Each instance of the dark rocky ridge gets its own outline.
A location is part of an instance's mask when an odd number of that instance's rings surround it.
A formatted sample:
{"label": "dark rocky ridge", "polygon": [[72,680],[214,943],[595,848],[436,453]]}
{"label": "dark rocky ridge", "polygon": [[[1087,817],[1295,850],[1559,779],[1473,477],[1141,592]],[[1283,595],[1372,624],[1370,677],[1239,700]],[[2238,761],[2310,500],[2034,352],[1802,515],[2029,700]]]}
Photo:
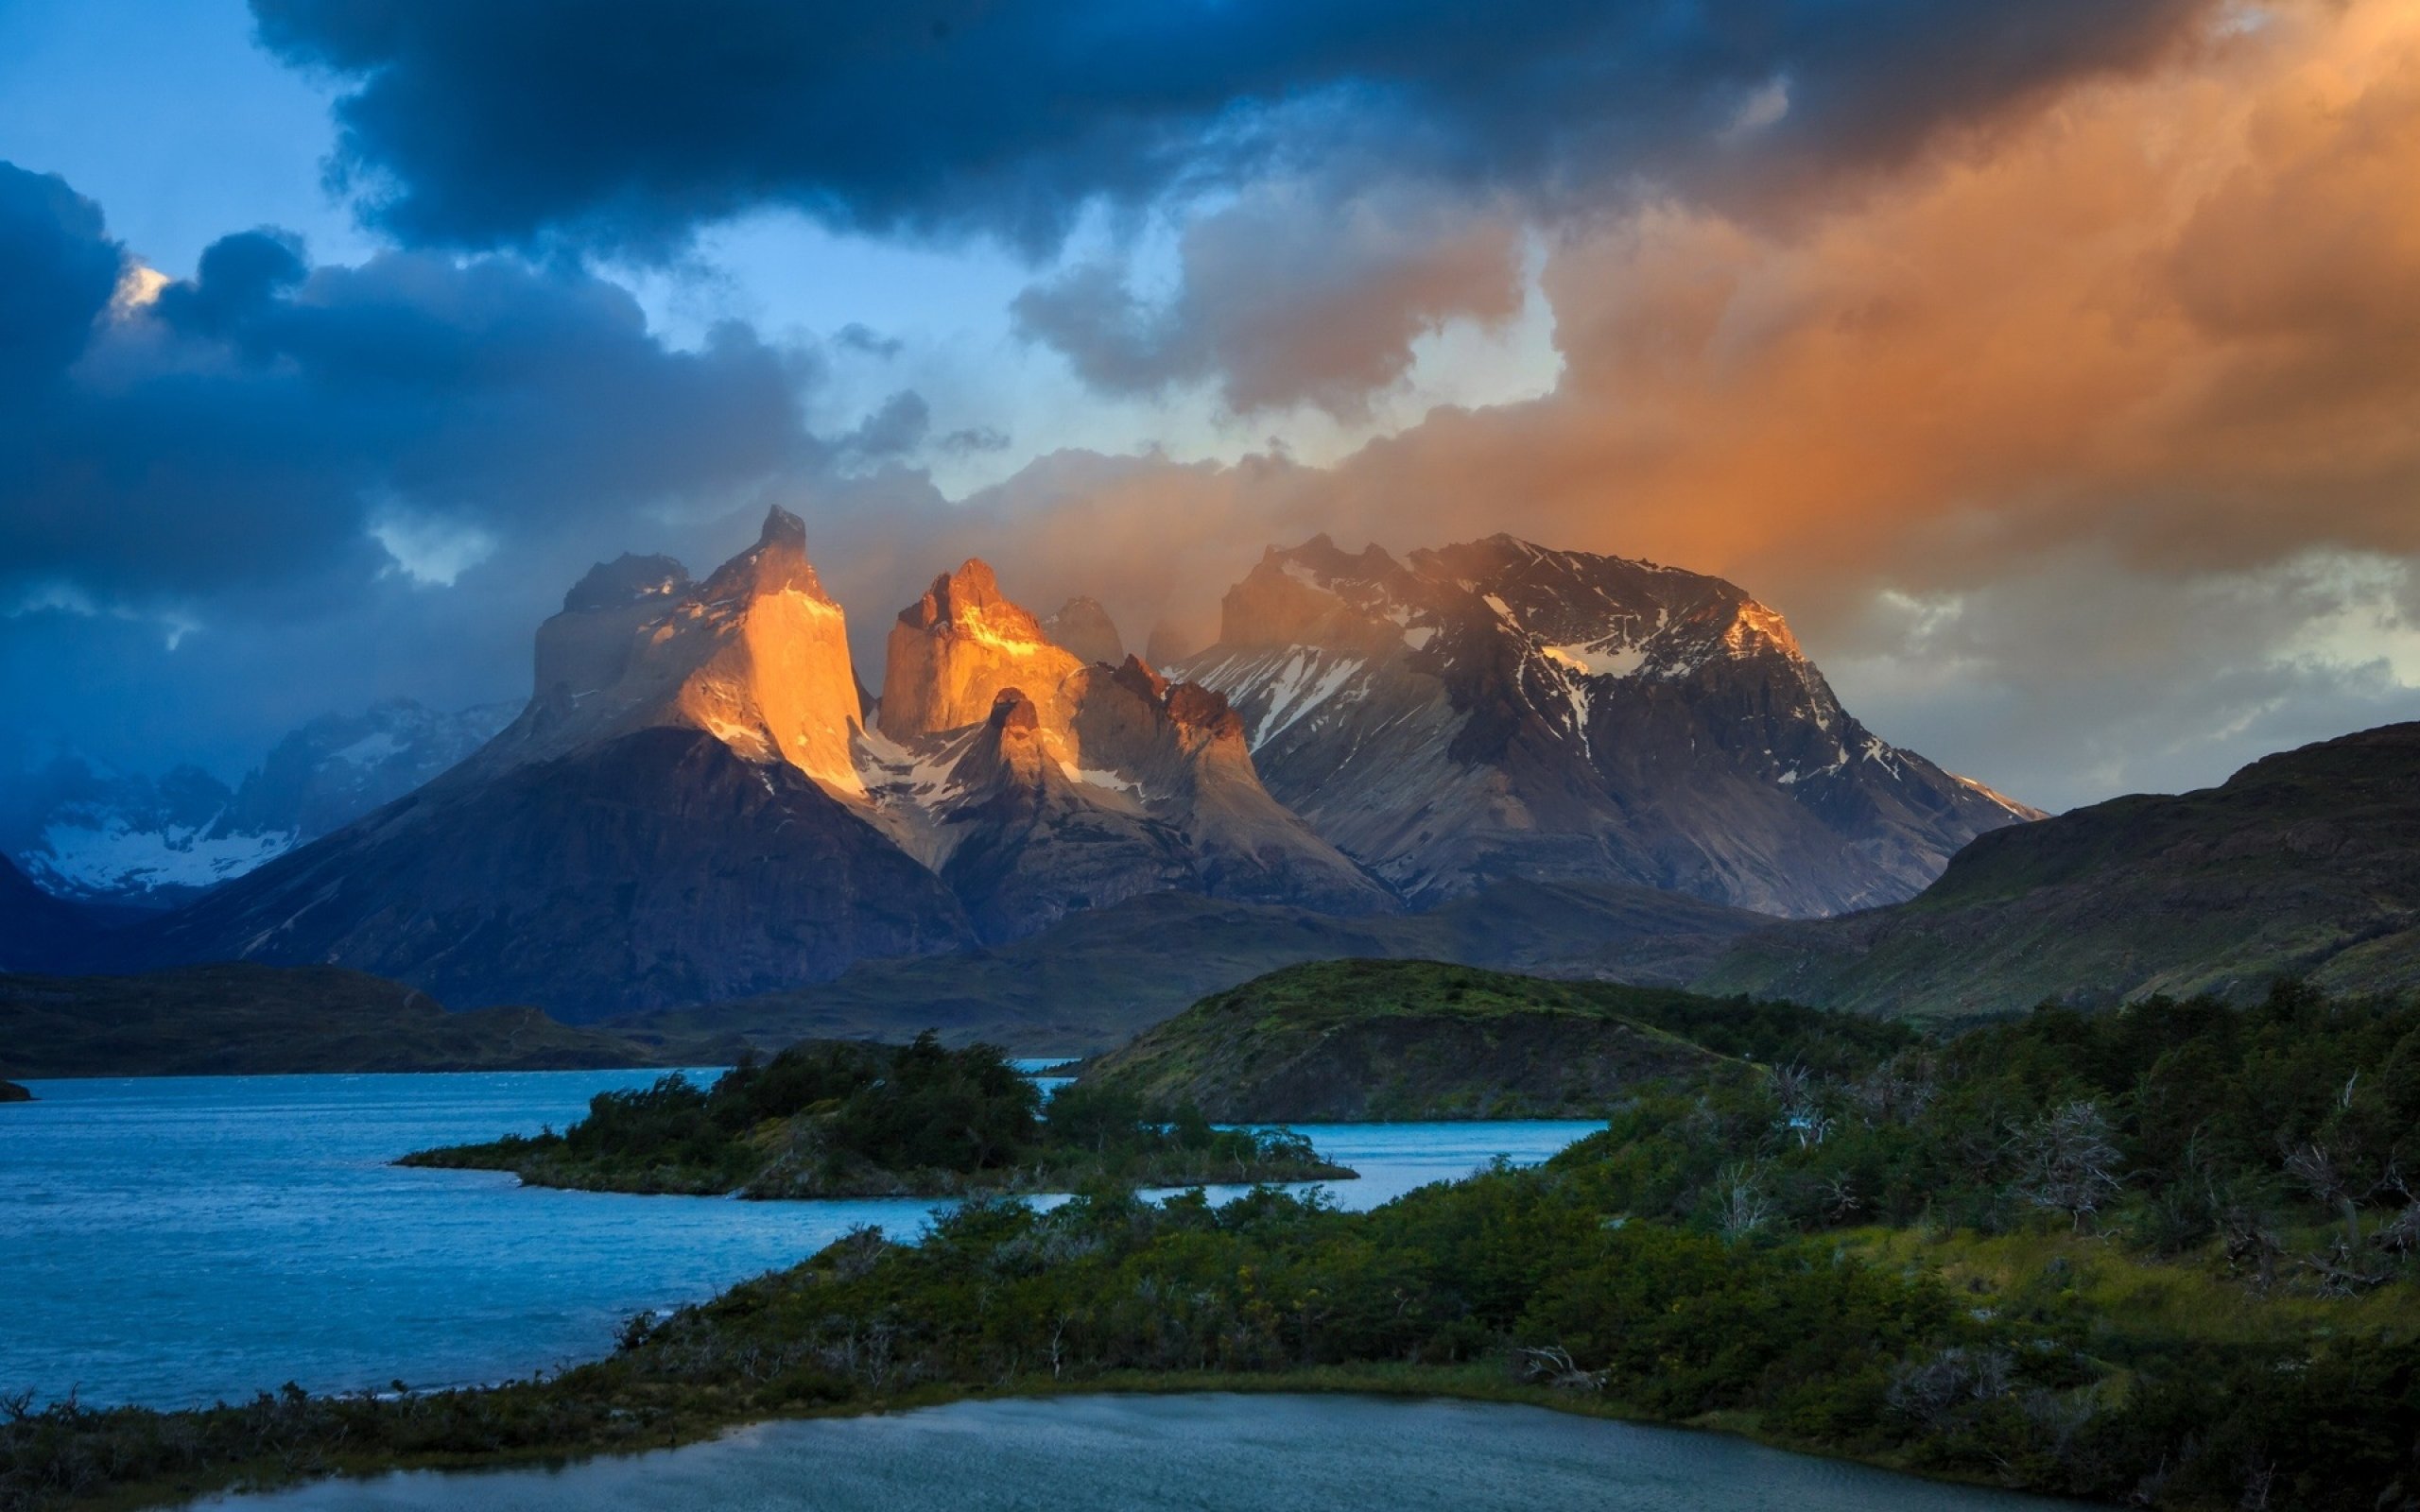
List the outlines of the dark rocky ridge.
{"label": "dark rocky ridge", "polygon": [[1764,932],[1738,944],[1700,980],[1705,990],[1763,992],[1824,1005],[1944,1019],[2019,1011],[2048,998],[2097,1005],[2159,992],[2256,997],[2276,977],[2301,977],[2340,992],[2420,988],[2420,723],[2368,730],[2259,760],[2215,788],[2179,795],[2126,797],[1978,838],[1919,898],[1896,907]]}

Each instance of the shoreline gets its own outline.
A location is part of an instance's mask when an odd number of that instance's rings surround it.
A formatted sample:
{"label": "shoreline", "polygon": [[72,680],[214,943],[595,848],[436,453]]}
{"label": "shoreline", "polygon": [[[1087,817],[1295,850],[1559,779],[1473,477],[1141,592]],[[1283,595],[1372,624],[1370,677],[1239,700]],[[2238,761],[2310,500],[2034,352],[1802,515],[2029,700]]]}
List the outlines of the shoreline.
{"label": "shoreline", "polygon": [[[1113,1372],[1078,1381],[1034,1376],[988,1386],[928,1385],[877,1400],[777,1410],[762,1408],[655,1424],[645,1440],[606,1443],[579,1438],[476,1452],[446,1451],[419,1454],[334,1454],[320,1468],[297,1469],[289,1450],[205,1476],[170,1478],[116,1486],[97,1497],[28,1503],[112,1512],[140,1512],[192,1504],[205,1498],[262,1495],[326,1480],[368,1481],[390,1474],[471,1472],[549,1467],[679,1450],[762,1425],[905,1415],[960,1403],[1134,1396],[1332,1396],[1530,1407],[1635,1427],[1714,1435],[1808,1458],[1858,1465],[1927,1483],[2025,1495],[2081,1507],[2108,1505],[1985,1479],[1915,1468],[1893,1456],[1856,1453],[1764,1431],[1754,1413],[1712,1413],[1689,1420],[1659,1417],[1630,1404],[1509,1379],[1502,1366],[1390,1365],[1327,1366],[1263,1372]],[[545,1387],[549,1382],[535,1379],[406,1395],[424,1400]],[[96,1412],[150,1411],[139,1408],[98,1408]]]}
{"label": "shoreline", "polygon": [[661,1181],[648,1182],[576,1170],[550,1169],[542,1163],[522,1166],[468,1159],[438,1158],[487,1149],[475,1144],[415,1151],[388,1162],[391,1166],[409,1169],[475,1171],[512,1175],[525,1189],[598,1193],[629,1195],[720,1197],[757,1202],[909,1199],[941,1200],[986,1197],[1072,1196],[1088,1183],[1110,1177],[1133,1189],[1153,1191],[1232,1186],[1298,1186],[1360,1179],[1360,1173],[1340,1163],[1322,1160],[1293,1171],[1207,1175],[1196,1168],[1111,1174],[1097,1170],[1013,1170],[1006,1182],[976,1179],[995,1173],[880,1172],[881,1178],[809,1191],[759,1191],[745,1183],[735,1187],[681,1184],[675,1172]]}

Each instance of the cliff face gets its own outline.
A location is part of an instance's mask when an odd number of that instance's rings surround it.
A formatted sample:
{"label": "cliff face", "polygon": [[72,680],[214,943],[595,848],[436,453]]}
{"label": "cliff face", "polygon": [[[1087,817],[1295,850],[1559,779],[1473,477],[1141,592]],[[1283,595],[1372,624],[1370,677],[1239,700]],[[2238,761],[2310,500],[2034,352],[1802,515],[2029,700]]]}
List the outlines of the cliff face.
{"label": "cliff face", "polygon": [[1844,711],[1778,614],[1720,578],[1497,538],[1395,558],[1375,548],[1347,555],[1324,538],[1268,555],[1226,597],[1220,643],[1171,671],[1225,694],[1246,722],[1253,759],[1270,792],[1415,903],[1453,897],[1502,877],[1566,877],[1667,888],[1769,913],[1819,916],[1894,901],[1919,890],[1973,836],[2034,813],[1876,738]]}
{"label": "cliff face", "polygon": [[940,576],[922,598],[900,612],[890,632],[881,704],[881,729],[890,739],[902,743],[984,724],[1000,694],[1013,687],[1047,709],[1054,728],[1064,726],[1067,711],[1061,690],[1086,663],[1049,639],[1034,615],[1002,596],[991,567],[973,558],[952,573]]}
{"label": "cliff face", "polygon": [[868,789],[888,831],[949,881],[988,938],[1004,939],[1037,930],[1068,914],[1167,887],[1360,914],[1393,907],[1392,897],[1268,795],[1253,769],[1240,721],[1215,692],[1168,682],[1132,656],[1116,668],[1087,662],[1048,640],[1039,620],[1003,595],[989,566],[973,560],[941,578],[893,624],[876,735],[866,743]]}
{"label": "cliff face", "polygon": [[772,509],[758,542],[700,584],[668,557],[627,557],[592,570],[566,596],[564,610],[539,627],[534,695],[526,712],[469,765],[476,779],[646,728],[686,728],[708,732],[746,761],[785,763],[838,797],[861,795],[854,750],[862,724],[861,696],[849,651],[844,612],[824,590],[805,554],[804,525],[796,515]]}

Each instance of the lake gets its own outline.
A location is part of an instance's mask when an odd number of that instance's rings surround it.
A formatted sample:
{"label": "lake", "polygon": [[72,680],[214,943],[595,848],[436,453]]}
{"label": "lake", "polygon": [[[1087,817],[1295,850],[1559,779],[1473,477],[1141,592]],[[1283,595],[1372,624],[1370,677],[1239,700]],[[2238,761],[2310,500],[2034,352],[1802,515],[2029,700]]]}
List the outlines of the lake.
{"label": "lake", "polygon": [[[10,1310],[0,1338],[0,1390],[172,1407],[241,1397],[291,1381],[314,1391],[475,1383],[527,1374],[603,1354],[629,1314],[703,1298],[746,1278],[797,1262],[860,1223],[912,1236],[936,1206],[920,1200],[770,1202],[524,1190],[508,1174],[397,1169],[387,1162],[408,1150],[569,1124],[597,1091],[643,1085],[658,1073],[627,1072],[156,1078],[30,1082],[39,1102],[0,1108],[0,1295]],[[1340,1206],[1366,1207],[1501,1156],[1522,1164],[1543,1160],[1596,1125],[1514,1123],[1305,1126],[1322,1150],[1364,1174],[1330,1188]]]}
{"label": "lake", "polygon": [[554,1468],[464,1473],[410,1472],[200,1503],[258,1512],[863,1512],[947,1507],[956,1512],[1271,1512],[1382,1506],[1389,1512],[1532,1512],[1541,1507],[1609,1512],[1716,1512],[1772,1507],[1800,1512],[2049,1512],[2067,1503],[1945,1485],[1762,1448],[1740,1439],[1581,1418],[1523,1406],[1328,1396],[1201,1394],[1179,1397],[1090,1397],[962,1403],[893,1416],[760,1424],[705,1444]]}

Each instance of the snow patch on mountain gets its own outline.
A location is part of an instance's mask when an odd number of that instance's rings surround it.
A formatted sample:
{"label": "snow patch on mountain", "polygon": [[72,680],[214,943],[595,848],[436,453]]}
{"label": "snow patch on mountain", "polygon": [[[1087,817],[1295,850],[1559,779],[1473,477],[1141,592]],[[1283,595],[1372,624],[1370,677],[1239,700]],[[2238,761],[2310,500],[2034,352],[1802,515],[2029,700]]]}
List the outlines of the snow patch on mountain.
{"label": "snow patch on mountain", "polygon": [[1646,664],[1648,654],[1645,646],[1607,642],[1584,644],[1541,646],[1543,653],[1549,659],[1586,675],[1623,678],[1634,676]]}
{"label": "snow patch on mountain", "polygon": [[120,816],[108,816],[90,823],[57,821],[44,828],[40,845],[23,856],[26,872],[53,895],[91,900],[126,900],[168,890],[206,888],[249,871],[292,849],[300,837],[293,832],[222,833],[211,826],[172,825],[161,828],[138,828]]}

